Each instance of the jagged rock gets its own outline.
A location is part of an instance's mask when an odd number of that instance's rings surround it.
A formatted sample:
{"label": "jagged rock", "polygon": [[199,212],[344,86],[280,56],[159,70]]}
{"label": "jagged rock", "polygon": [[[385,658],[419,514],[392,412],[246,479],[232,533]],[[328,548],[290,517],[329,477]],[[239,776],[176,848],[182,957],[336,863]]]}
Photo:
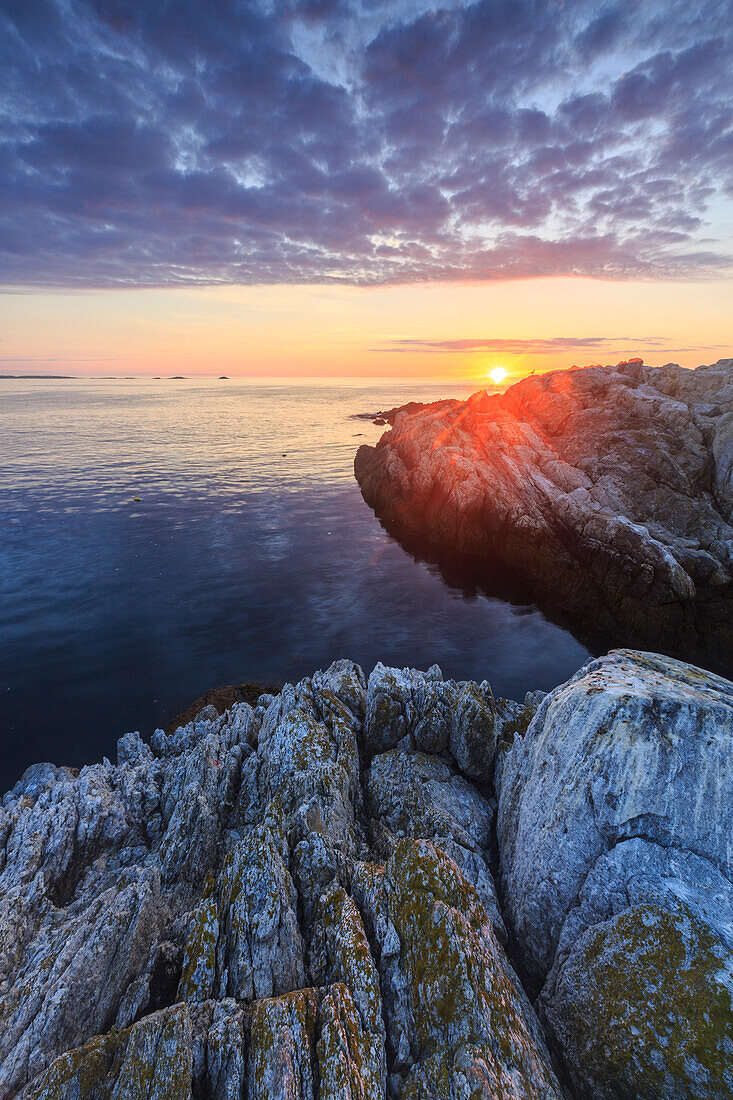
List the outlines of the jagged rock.
{"label": "jagged rock", "polygon": [[82,1048],[63,1055],[39,1078],[24,1091],[24,1100],[89,1100],[96,1096],[107,1095],[113,1100],[137,1100],[141,1097],[150,1097],[156,1100],[188,1100],[191,1095],[193,1035],[190,1014],[185,1006],[177,1005],[146,1018],[125,1031],[96,1037]]}
{"label": "jagged rock", "polygon": [[328,670],[314,673],[312,680],[314,690],[322,700],[331,694],[340,705],[339,711],[344,718],[343,706],[351,715],[350,725],[355,729],[359,729],[365,718],[367,681],[361,668],[353,662],[345,659],[341,659],[332,663]]}
{"label": "jagged rock", "polygon": [[141,738],[139,732],[131,732],[124,735],[118,741],[118,764],[131,763],[143,763],[152,759],[152,752],[150,748]]}
{"label": "jagged rock", "polygon": [[247,1093],[250,1100],[314,1100],[313,1056],[318,1002],[317,990],[306,989],[274,999],[257,1002],[253,1009],[251,1030]]}
{"label": "jagged rock", "polygon": [[323,957],[319,967],[326,983],[340,982],[345,984],[351,991],[364,1028],[375,1035],[384,1037],[384,1026],[381,1011],[381,1001],[378,976],[359,912],[353,900],[342,887],[334,887],[320,899],[318,927],[322,942]]}
{"label": "jagged rock", "polygon": [[197,908],[193,911],[186,941],[181,976],[177,992],[178,1001],[205,1001],[211,997],[217,984],[217,948],[220,932],[217,901],[215,897],[208,896],[203,899]]}
{"label": "jagged rock", "polygon": [[186,945],[182,975],[177,996],[182,1000],[206,1000],[213,996],[234,998],[245,1001],[274,996],[304,985],[303,945],[295,910],[297,899],[291,878],[276,847],[270,842],[253,835],[237,843],[225,858],[214,889],[214,896],[206,897],[194,912]]}
{"label": "jagged rock", "polygon": [[5,799],[0,826],[4,841],[0,888],[0,1095],[11,1095],[61,1052],[114,1025],[125,1027],[158,996],[153,988],[162,930],[197,891],[209,867],[216,861],[224,813],[238,769],[237,732],[219,722],[202,725],[189,749],[157,759],[134,736],[123,739],[120,765],[92,765],[76,775],[68,769],[34,768]]}
{"label": "jagged rock", "polygon": [[221,937],[217,952],[217,970],[219,977],[219,996],[232,996],[241,1001],[273,996],[304,985],[303,946],[296,914],[297,899],[290,875],[274,845],[250,836],[240,843],[225,859],[218,883]]}
{"label": "jagged rock", "polygon": [[370,1032],[365,1028],[348,986],[338,982],[330,988],[322,1000],[319,1013],[320,1035],[317,1046],[321,1100],[379,1100],[385,1095],[384,1040],[379,1033]]}
{"label": "jagged rock", "polygon": [[499,762],[499,843],[505,910],[533,990],[541,990],[539,1005],[548,1033],[578,1096],[719,1097],[730,1095],[733,1067],[733,967],[731,914],[733,910],[733,684],[710,673],[652,654],[619,650],[591,663],[542,701],[526,733],[519,733]]}
{"label": "jagged rock", "polygon": [[25,926],[16,919],[8,930],[13,958],[0,994],[0,1082],[10,1090],[44,1068],[57,1052],[72,1047],[114,1023],[128,987],[142,979],[146,994],[158,932],[159,876],[155,870],[140,868],[119,876],[118,885],[101,891],[95,899],[58,909],[47,899],[36,908],[37,928],[28,912]]}
{"label": "jagged rock", "polygon": [[440,669],[436,664],[425,673],[412,669],[392,669],[378,663],[369,678],[366,699],[366,719],[363,746],[368,757],[399,745],[437,755],[448,748],[459,766],[471,778],[490,781],[499,728],[497,709],[488,683],[477,684],[444,680]]}
{"label": "jagged rock", "polygon": [[366,790],[377,852],[388,858],[399,839],[405,837],[431,839],[456,862],[477,891],[490,916],[496,934],[502,943],[506,941],[506,934],[488,861],[495,808],[462,777],[455,774],[445,762],[418,752],[394,750],[373,758],[366,775]]}
{"label": "jagged rock", "polygon": [[[728,675],[733,664],[733,359],[689,371],[673,364],[651,369],[638,360],[616,366],[554,372],[524,379],[501,394],[477,393],[466,401],[442,402],[396,413],[393,426],[374,447],[360,446],[353,466],[364,497],[396,535],[438,558],[463,553],[483,563],[488,581],[502,569],[548,609],[573,615],[578,623],[594,631],[604,630],[626,644],[673,647],[681,657],[705,656]],[[392,746],[376,743],[375,752]]]}
{"label": "jagged rock", "polygon": [[366,726],[364,740],[365,752],[370,755],[393,748],[405,739],[409,739],[419,719],[417,710],[412,705],[413,694],[420,692],[425,701],[430,700],[432,713],[430,722],[432,737],[438,751],[447,744],[449,719],[450,696],[444,701],[444,685],[441,673],[420,673],[412,669],[392,669],[378,663],[369,678],[366,702]]}
{"label": "jagged rock", "polygon": [[[378,667],[368,681],[353,663],[342,660],[251,708],[240,702],[221,715],[208,711],[167,736],[157,731],[148,746],[136,733],[121,738],[117,760],[79,771],[36,765],[2,801],[0,822],[0,1098],[31,1100],[323,1100],[536,1099],[562,1096],[546,1047],[545,1034],[573,1098],[721,1097],[730,1095],[733,1058],[730,1000],[733,965],[731,801],[733,684],[666,658],[621,651],[592,663],[550,696],[530,695],[523,704],[493,699],[488,685],[445,681],[436,665],[426,673]],[[537,1001],[537,1015],[503,951],[507,917],[514,955]],[[498,843],[505,914],[496,895],[495,772],[500,796]]]}
{"label": "jagged rock", "polygon": [[453,705],[450,724],[449,745],[450,752],[459,767],[469,778],[489,783],[492,778],[492,771],[499,733],[501,727],[499,713],[488,683],[484,681],[480,686],[473,683],[461,684]]}
{"label": "jagged rock", "polygon": [[404,1079],[401,1096],[465,1096],[562,1097],[533,1011],[497,942],[481,900],[453,861],[427,841],[401,841],[383,871],[361,872],[356,888],[380,950],[379,961],[394,1057],[392,1071]]}
{"label": "jagged rock", "polygon": [[206,1095],[218,1100],[241,1100],[245,1073],[246,1031],[244,1013],[232,1000],[201,1004],[195,1011],[192,1006],[178,1004],[151,1014],[129,1028],[94,1037],[82,1047],[65,1053],[23,1090],[23,1100],[153,1100],[191,1100],[192,1095]]}
{"label": "jagged rock", "polygon": [[206,1035],[205,1050],[205,1061],[203,1072],[199,1069],[199,1077],[205,1076],[209,1095],[215,1100],[241,1100],[244,1090],[246,1070],[246,1029],[244,1013],[234,1002],[223,1001],[215,1004],[212,1011],[212,1022]]}

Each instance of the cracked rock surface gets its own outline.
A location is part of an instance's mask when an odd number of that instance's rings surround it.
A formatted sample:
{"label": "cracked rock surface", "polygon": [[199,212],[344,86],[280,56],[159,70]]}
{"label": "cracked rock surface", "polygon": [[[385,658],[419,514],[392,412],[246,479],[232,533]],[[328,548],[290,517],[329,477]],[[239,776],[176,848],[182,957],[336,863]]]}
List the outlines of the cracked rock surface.
{"label": "cracked rock surface", "polygon": [[543,700],[527,729],[500,749],[496,777],[499,794],[498,834],[505,920],[521,952],[521,971],[536,1002],[551,1047],[578,1097],[721,1097],[733,1094],[733,683],[664,656],[619,650],[592,662]]}
{"label": "cracked rock surface", "polygon": [[558,371],[522,380],[500,395],[474,394],[470,399],[395,410],[389,415],[393,425],[374,447],[359,447],[354,470],[365,499],[398,537],[418,542],[422,552],[439,558],[461,553],[478,563],[488,581],[500,570],[516,579],[546,608],[571,617],[579,624],[628,644],[662,647],[690,660],[699,657],[729,676],[733,668],[733,359],[688,371],[673,364],[655,369],[635,360],[617,366]]}
{"label": "cracked rock surface", "polygon": [[724,1097],[733,1092],[733,911],[731,805],[733,794],[733,683],[651,654],[618,651],[587,666],[549,696],[529,695],[523,704],[493,698],[489,685],[444,681],[441,671],[376,667],[369,678],[346,659],[251,706],[237,702],[222,716],[209,707],[173,733],[120,738],[117,760],[75,770],[44,764],[31,768],[1,802],[0,839],[0,1100],[325,1100],[610,1097]]}

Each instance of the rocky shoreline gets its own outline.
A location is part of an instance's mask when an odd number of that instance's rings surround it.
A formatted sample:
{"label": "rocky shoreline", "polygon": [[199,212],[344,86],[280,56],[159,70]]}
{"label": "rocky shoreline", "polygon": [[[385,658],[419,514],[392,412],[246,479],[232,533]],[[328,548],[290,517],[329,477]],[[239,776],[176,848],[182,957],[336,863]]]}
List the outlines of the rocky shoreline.
{"label": "rocky shoreline", "polygon": [[625,1098],[730,1097],[733,1087],[733,682],[656,654],[619,649],[589,663],[548,695],[532,693],[521,703],[494,698],[488,683],[445,681],[437,665],[425,672],[376,666],[369,676],[346,659],[276,694],[234,703],[221,715],[210,705],[174,732],[120,738],[117,759],[75,770],[39,763],[2,799],[0,865],[0,1096],[5,1100],[223,1100],[347,1098]]}
{"label": "rocky shoreline", "polygon": [[614,366],[562,371],[524,379],[501,394],[476,393],[471,399],[389,411],[391,427],[373,448],[362,444],[355,457],[355,473],[364,497],[391,532],[408,545],[418,542],[428,556],[462,555],[490,586],[498,575],[518,584],[549,614],[568,618],[581,633],[590,629],[621,644],[659,649],[730,675],[733,670],[733,359],[688,371],[673,364],[653,369],[636,360]]}

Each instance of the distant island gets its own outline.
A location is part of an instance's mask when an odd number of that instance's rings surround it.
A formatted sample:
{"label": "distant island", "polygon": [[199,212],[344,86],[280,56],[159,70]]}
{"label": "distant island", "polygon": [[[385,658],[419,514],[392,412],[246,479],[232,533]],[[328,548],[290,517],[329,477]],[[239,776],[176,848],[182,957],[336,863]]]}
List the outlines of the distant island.
{"label": "distant island", "polygon": [[7,380],[11,379],[20,380],[26,380],[31,379],[40,380],[44,379],[63,380],[67,380],[77,378],[78,376],[43,374],[0,374],[0,380]]}

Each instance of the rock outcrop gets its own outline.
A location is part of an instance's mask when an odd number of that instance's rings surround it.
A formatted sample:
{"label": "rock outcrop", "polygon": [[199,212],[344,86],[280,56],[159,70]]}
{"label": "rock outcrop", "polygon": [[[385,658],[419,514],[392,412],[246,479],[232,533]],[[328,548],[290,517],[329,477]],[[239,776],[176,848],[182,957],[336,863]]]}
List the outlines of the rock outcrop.
{"label": "rock outcrop", "polygon": [[501,748],[497,769],[499,797],[498,835],[505,918],[520,952],[522,974],[533,992],[552,1047],[578,1097],[724,1097],[733,1092],[733,683],[668,658],[618,650],[590,664],[544,699],[526,731]]}
{"label": "rock outcrop", "polygon": [[[236,703],[223,715],[206,706],[197,718],[169,735],[157,730],[148,746],[136,733],[121,738],[117,760],[73,771],[48,764],[31,768],[3,801],[0,828],[0,1097],[40,1100],[136,1100],[351,1097],[489,1094],[552,1099],[562,1096],[536,1016],[499,942],[506,937],[489,864],[495,814],[489,786],[500,713],[487,685],[445,684],[437,667],[428,674],[378,668],[368,684],[359,668],[343,660],[274,696]],[[446,751],[451,743],[472,776],[481,771],[483,793],[466,780]],[[383,704],[392,679],[391,710]],[[445,758],[416,751],[427,746]]]}
{"label": "rock outcrop", "polygon": [[476,394],[467,401],[443,402],[395,413],[392,426],[375,447],[361,445],[355,459],[355,472],[365,498],[396,537],[418,541],[423,552],[437,557],[466,555],[490,584],[498,574],[522,583],[524,592],[550,611],[569,616],[580,626],[627,644],[660,647],[687,659],[698,657],[728,675],[733,668],[733,359],[689,371],[674,365],[652,369],[635,360],[616,366],[554,372],[524,379],[500,395]]}
{"label": "rock outcrop", "polygon": [[445,681],[436,665],[425,673],[377,666],[368,679],[349,661],[219,715],[210,707],[173,733],[122,737],[117,759],[76,771],[47,764],[31,768],[3,800],[0,823],[0,1096],[4,1100],[414,1100],[725,1097],[733,1091],[733,823],[733,683],[654,655],[619,651],[589,665],[551,695],[532,694],[521,704],[493,698],[489,685]]}

